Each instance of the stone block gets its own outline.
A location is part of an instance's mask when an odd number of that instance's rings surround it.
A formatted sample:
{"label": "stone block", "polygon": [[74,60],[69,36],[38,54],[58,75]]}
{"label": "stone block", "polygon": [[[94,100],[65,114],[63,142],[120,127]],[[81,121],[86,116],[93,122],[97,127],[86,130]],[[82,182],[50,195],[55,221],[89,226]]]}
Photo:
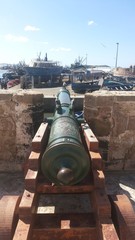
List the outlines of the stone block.
{"label": "stone block", "polygon": [[84,107],[84,118],[87,119],[87,123],[91,118],[95,118],[98,117],[98,109],[94,108],[89,109],[89,108]]}
{"label": "stone block", "polygon": [[13,97],[13,101],[18,102],[18,104],[21,103],[28,105],[38,105],[38,104],[43,102],[43,94],[35,93],[26,93],[22,94],[22,93],[20,94],[15,94]]}
{"label": "stone block", "polygon": [[111,128],[111,124],[110,122],[106,120],[107,121],[103,121],[103,120],[99,118],[97,119],[91,119],[89,122],[91,128],[97,137],[109,136]]}
{"label": "stone block", "polygon": [[115,99],[114,96],[110,96],[106,95],[108,96],[105,95],[103,96],[98,96],[96,100],[97,106],[102,106],[104,108],[105,107],[109,107],[107,106],[112,107]]}
{"label": "stone block", "polygon": [[96,107],[97,105],[96,100],[97,98],[92,95],[88,93],[86,95],[85,93],[84,103],[84,107],[87,108]]}

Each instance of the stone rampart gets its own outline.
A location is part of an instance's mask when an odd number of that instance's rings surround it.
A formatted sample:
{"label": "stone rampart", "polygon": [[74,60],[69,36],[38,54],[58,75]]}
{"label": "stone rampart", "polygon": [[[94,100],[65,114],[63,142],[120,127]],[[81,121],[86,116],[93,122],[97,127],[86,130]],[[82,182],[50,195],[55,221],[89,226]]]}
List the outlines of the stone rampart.
{"label": "stone rampart", "polygon": [[0,93],[0,171],[20,171],[22,168],[25,160],[29,154],[31,149],[31,142],[34,135],[39,125],[43,120],[43,94],[30,94],[23,93],[25,94],[20,94],[8,93],[4,91]]}
{"label": "stone rampart", "polygon": [[99,141],[100,151],[102,156],[105,163],[106,168],[110,170],[130,170],[135,169],[135,96],[134,91],[130,92],[119,92],[99,91],[91,94],[86,94],[84,101],[84,112],[85,118],[88,123],[95,134]]}

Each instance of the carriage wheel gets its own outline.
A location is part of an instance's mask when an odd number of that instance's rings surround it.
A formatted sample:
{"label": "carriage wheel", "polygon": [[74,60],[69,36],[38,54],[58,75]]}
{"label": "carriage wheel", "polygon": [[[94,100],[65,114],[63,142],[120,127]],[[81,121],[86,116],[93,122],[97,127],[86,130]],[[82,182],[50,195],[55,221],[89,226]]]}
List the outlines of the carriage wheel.
{"label": "carriage wheel", "polygon": [[109,196],[109,198],[111,203],[112,215],[112,219],[114,223],[117,233],[120,239],[121,240],[134,240],[135,238],[135,213],[133,208],[129,199],[126,195],[122,194],[124,195],[118,195],[112,196],[114,195]]}
{"label": "carriage wheel", "polygon": [[20,197],[18,196],[3,196],[0,201],[0,239],[5,240],[11,240],[13,236],[18,220],[18,208],[20,201]]}

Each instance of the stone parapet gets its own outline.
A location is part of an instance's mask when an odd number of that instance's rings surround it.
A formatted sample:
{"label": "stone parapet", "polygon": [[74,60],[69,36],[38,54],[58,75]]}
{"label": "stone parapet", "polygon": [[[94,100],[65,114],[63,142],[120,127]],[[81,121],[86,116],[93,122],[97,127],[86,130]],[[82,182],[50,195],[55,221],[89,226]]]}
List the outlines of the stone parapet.
{"label": "stone parapet", "polygon": [[90,94],[86,94],[84,100],[84,116],[87,122],[90,126],[99,141],[100,151],[103,158],[105,162],[106,169],[113,170],[111,169],[120,170],[130,170],[135,169],[135,96],[134,91],[128,92],[127,91],[123,92],[102,91],[98,91]]}
{"label": "stone parapet", "polygon": [[31,142],[34,135],[39,125],[43,120],[44,105],[43,104],[43,95],[41,94],[26,93],[22,94],[16,93],[9,94],[1,91],[0,96],[0,171],[17,171],[22,169],[24,161],[25,161],[31,149]]}

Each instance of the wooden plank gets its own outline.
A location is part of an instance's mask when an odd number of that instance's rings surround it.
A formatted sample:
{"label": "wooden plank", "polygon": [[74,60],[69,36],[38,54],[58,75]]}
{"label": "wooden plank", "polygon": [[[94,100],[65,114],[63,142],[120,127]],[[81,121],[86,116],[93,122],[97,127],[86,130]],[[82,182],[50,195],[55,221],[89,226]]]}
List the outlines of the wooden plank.
{"label": "wooden plank", "polygon": [[93,170],[93,172],[94,184],[95,188],[105,188],[105,177],[103,171],[99,170]]}
{"label": "wooden plank", "polygon": [[105,191],[105,189],[96,189],[90,194],[90,198],[93,210],[95,213],[95,220],[97,225],[97,229],[98,239],[107,240],[119,240],[117,233],[111,218],[111,205],[109,201],[108,197]]}
{"label": "wooden plank", "polygon": [[94,228],[81,228],[63,229],[54,229],[56,228],[50,229],[34,229],[33,232],[32,240],[64,240],[68,240],[72,239],[77,240],[81,239],[82,240],[99,240],[101,239],[97,238],[97,233],[96,228],[92,227]]}
{"label": "wooden plank", "polygon": [[99,170],[103,170],[103,161],[101,156],[99,152],[97,152],[89,151],[90,159],[91,157],[92,168],[95,169]]}
{"label": "wooden plank", "polygon": [[99,143],[96,137],[92,131],[87,123],[85,123],[81,124],[81,125],[83,132],[86,142],[88,149],[89,150],[94,152],[98,152],[99,147]]}
{"label": "wooden plank", "polygon": [[30,226],[30,222],[28,221],[23,221],[19,219],[16,229],[16,230],[15,232],[12,240],[29,240],[30,238],[30,234],[31,230],[30,232],[31,227]]}
{"label": "wooden plank", "polygon": [[111,218],[111,205],[107,195],[105,191],[105,189],[96,189],[89,195],[91,196],[91,200],[93,207],[94,210],[96,214],[96,217],[97,219],[108,218],[108,217]]}
{"label": "wooden plank", "polygon": [[36,152],[42,152],[43,149],[47,143],[48,135],[48,123],[42,123],[39,128],[32,141],[32,150]]}
{"label": "wooden plank", "polygon": [[[46,213],[46,208],[44,213],[44,207],[39,207],[35,216],[35,228],[61,228],[65,226],[66,225],[71,228],[77,227],[78,228],[90,227],[94,227],[96,226],[94,214],[93,212],[85,213],[64,213]],[[65,225],[64,224],[65,222]],[[62,225],[63,223],[63,226]]]}
{"label": "wooden plank", "polygon": [[104,240],[119,240],[119,238],[117,234],[116,230],[112,222],[110,221],[108,222],[105,218],[105,221],[106,223],[101,224],[103,239]]}
{"label": "wooden plank", "polygon": [[19,215],[21,219],[24,218],[29,217],[30,219],[32,212],[32,207],[34,207],[34,203],[33,205],[34,201],[35,193],[25,190],[24,191],[19,207]]}
{"label": "wooden plank", "polygon": [[54,186],[43,184],[38,184],[37,187],[37,192],[40,193],[88,193],[92,191],[93,191],[94,187],[94,185],[90,184],[89,185],[69,186]]}
{"label": "wooden plank", "polygon": [[[97,221],[97,229],[98,239],[107,240],[120,240],[117,234],[116,230],[112,221],[110,218],[111,217],[101,217],[103,218],[99,218]],[[122,240],[124,240],[123,238]]]}
{"label": "wooden plank", "polygon": [[28,161],[28,168],[34,170],[38,170],[39,169],[40,161],[41,154],[36,152],[32,151],[30,154]]}
{"label": "wooden plank", "polygon": [[104,217],[106,216],[111,217],[111,207],[108,197],[105,192],[105,190],[100,189],[96,191],[96,199],[98,207],[99,215],[100,217]]}
{"label": "wooden plank", "polygon": [[36,189],[37,181],[38,171],[33,171],[35,170],[28,169],[27,173],[25,177],[25,189],[30,190],[28,191],[33,191],[33,193]]}

